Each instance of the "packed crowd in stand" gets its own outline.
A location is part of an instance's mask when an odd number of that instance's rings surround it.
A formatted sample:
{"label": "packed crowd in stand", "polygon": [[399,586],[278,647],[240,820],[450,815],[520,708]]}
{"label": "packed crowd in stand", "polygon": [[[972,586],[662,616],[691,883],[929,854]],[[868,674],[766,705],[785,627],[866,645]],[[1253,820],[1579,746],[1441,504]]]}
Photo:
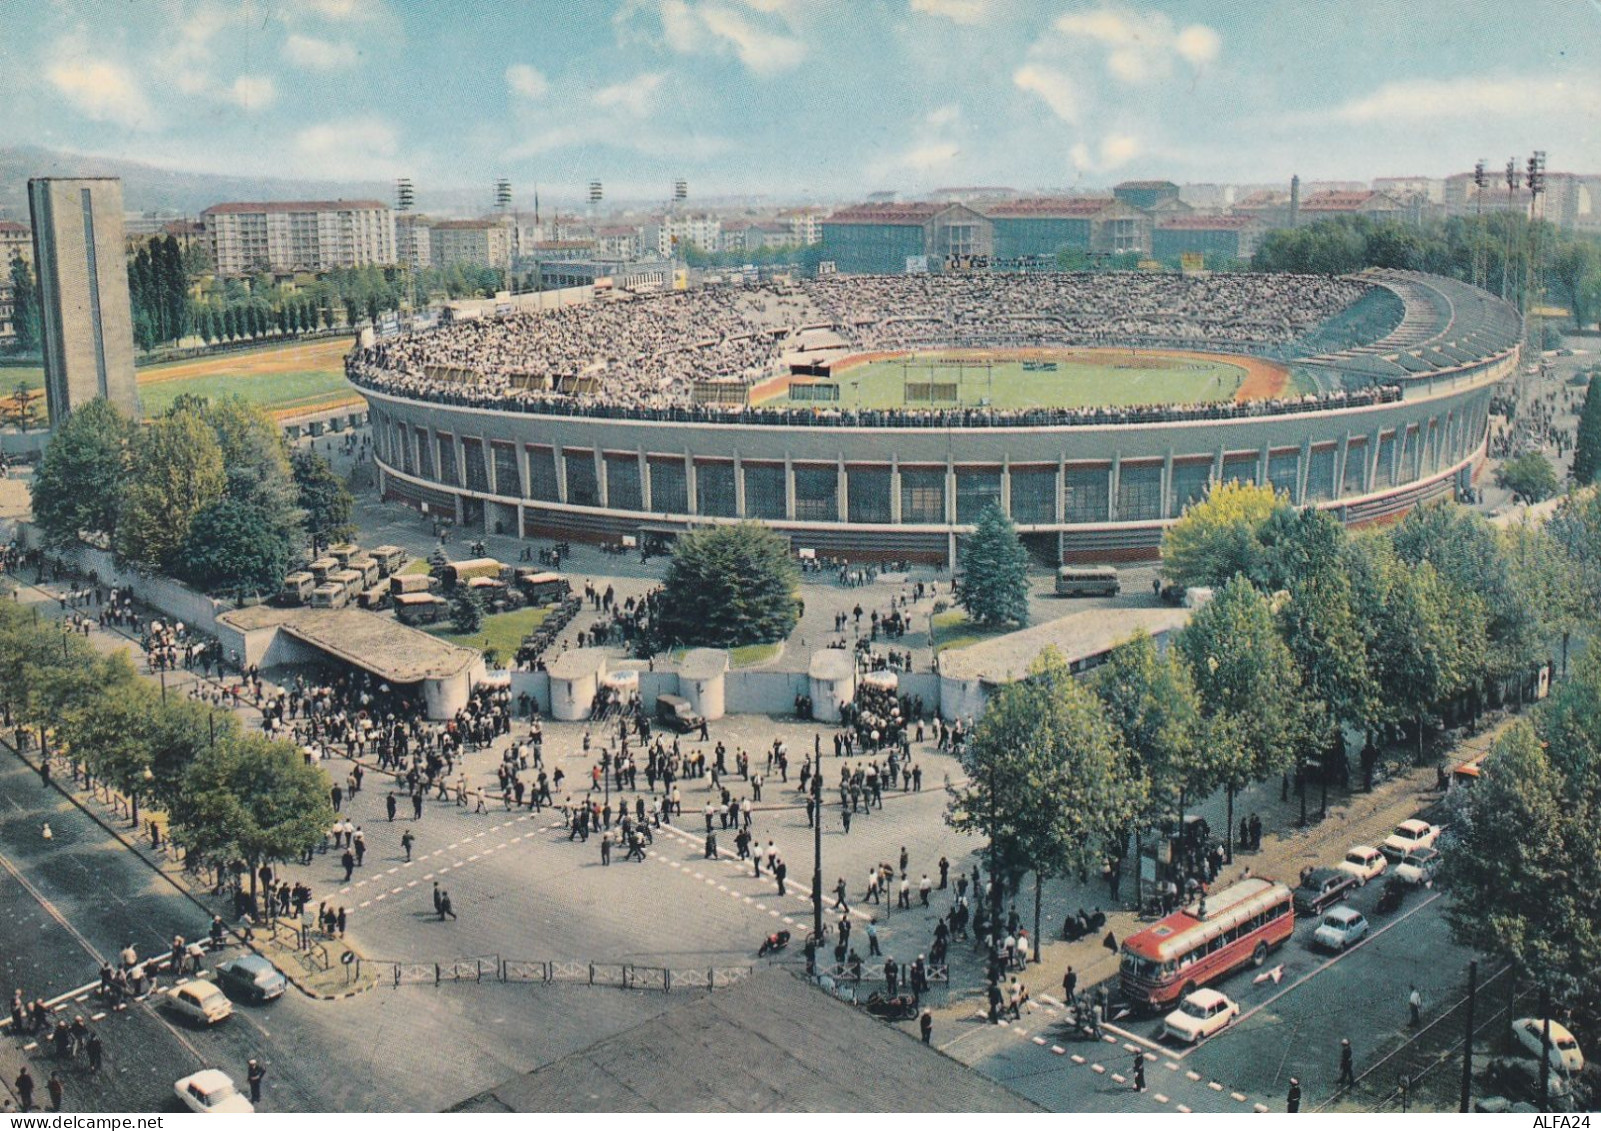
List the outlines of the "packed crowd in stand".
{"label": "packed crowd in stand", "polygon": [[1321,276],[1229,274],[1200,278],[1166,274],[1098,273],[1046,275],[833,276],[787,291],[712,288],[651,298],[592,303],[489,320],[465,321],[377,342],[352,353],[346,362],[349,379],[372,391],[460,406],[588,417],[793,426],[932,427],[1083,425],[1257,416],[1397,400],[1395,386],[1262,401],[1077,409],[952,409],[840,410],[695,403],[696,382],[725,380],[746,386],[775,372],[801,331],[828,327],[849,347],[860,350],[963,347],[1022,348],[1056,345],[1194,349],[1280,355],[1372,289],[1361,281]]}

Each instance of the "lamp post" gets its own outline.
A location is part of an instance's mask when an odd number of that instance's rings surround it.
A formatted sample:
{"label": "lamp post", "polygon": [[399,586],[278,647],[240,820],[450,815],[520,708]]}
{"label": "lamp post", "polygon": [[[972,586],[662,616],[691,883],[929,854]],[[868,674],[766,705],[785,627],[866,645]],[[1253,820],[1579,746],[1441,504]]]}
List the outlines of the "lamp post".
{"label": "lamp post", "polygon": [[822,761],[820,749],[814,753],[814,770],[811,783],[814,813],[813,828],[814,867],[812,881],[813,925],[813,935],[816,945],[821,945],[823,922],[822,890],[821,839],[823,816]]}

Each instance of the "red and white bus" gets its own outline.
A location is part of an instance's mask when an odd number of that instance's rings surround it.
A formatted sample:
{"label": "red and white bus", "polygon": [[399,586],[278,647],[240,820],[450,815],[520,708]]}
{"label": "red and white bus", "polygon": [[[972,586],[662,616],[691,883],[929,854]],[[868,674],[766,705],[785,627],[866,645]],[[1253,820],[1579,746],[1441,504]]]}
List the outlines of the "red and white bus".
{"label": "red and white bus", "polygon": [[1153,1007],[1166,1006],[1246,965],[1263,965],[1269,952],[1290,937],[1295,926],[1291,890],[1285,885],[1259,876],[1243,880],[1179,910],[1124,940],[1121,950],[1121,984],[1125,996],[1132,1004]]}

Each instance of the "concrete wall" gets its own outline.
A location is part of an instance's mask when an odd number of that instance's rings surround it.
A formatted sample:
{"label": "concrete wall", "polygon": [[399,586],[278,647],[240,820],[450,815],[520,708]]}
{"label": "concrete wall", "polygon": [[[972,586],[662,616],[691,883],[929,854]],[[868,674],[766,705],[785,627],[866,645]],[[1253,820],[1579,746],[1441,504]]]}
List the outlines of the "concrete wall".
{"label": "concrete wall", "polygon": [[[116,568],[109,553],[82,545],[59,551],[47,552],[50,559],[74,565],[81,573],[97,572],[102,585],[130,586],[137,600],[161,611],[167,617],[182,621],[185,625],[210,635],[217,635],[219,614],[228,610],[230,606],[199,593],[177,582],[161,577],[148,577]],[[40,545],[41,538],[31,524],[19,523],[18,527],[28,546]]]}
{"label": "concrete wall", "polygon": [[767,670],[740,671],[735,670],[728,673],[726,687],[726,703],[729,713],[741,714],[791,715],[794,711],[795,696],[809,693],[808,673]]}

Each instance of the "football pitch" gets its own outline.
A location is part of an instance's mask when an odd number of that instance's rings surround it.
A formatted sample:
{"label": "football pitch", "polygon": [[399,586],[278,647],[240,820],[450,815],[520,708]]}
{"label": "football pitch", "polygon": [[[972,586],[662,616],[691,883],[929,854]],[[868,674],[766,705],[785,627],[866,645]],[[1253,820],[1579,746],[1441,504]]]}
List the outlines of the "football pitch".
{"label": "football pitch", "polygon": [[788,392],[766,403],[819,408],[869,409],[989,407],[1006,410],[1043,407],[1072,408],[1223,401],[1257,392],[1262,375],[1247,388],[1247,380],[1262,363],[1249,359],[1164,351],[1101,349],[1013,351],[945,351],[874,357],[834,368],[829,378],[796,378]]}

